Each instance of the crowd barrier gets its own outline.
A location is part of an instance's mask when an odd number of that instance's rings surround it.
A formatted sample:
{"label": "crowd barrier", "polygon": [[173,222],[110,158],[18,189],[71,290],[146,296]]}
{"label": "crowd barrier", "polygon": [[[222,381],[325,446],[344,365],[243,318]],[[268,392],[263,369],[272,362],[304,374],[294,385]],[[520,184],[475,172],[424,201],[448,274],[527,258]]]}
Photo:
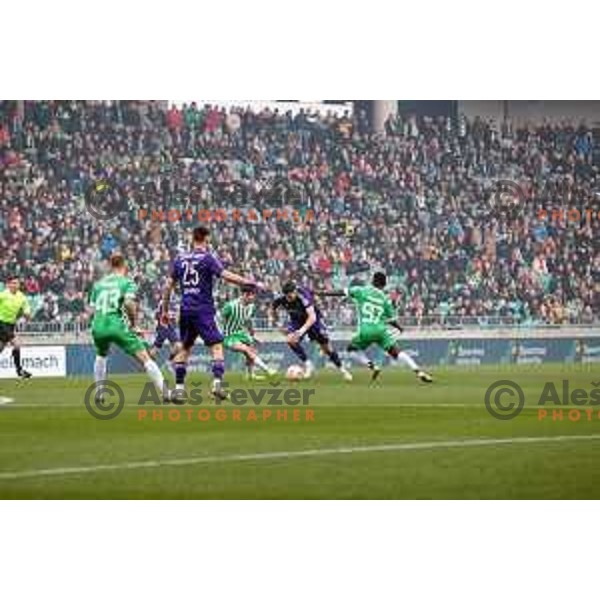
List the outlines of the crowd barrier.
{"label": "crowd barrier", "polygon": [[[429,337],[410,335],[399,337],[399,344],[418,360],[422,365],[432,366],[449,365],[470,365],[568,363],[600,363],[600,333],[587,335],[582,332],[576,336],[547,332],[545,336],[496,337],[471,335],[471,337],[453,336],[444,331],[443,337],[431,333]],[[76,343],[65,345],[27,345],[23,351],[24,366],[38,376],[87,376],[93,372],[95,354],[93,345],[88,343]],[[282,339],[263,342],[259,347],[260,354],[269,363],[283,370],[298,360]],[[109,373],[136,373],[140,369],[133,359],[116,349],[109,356]],[[189,370],[204,372],[210,370],[210,356],[206,348],[198,346],[194,350]],[[6,350],[0,356],[0,378],[14,377],[10,351]],[[226,351],[226,365],[228,370],[242,370],[244,366],[243,358],[238,354]],[[304,344],[317,366],[323,366],[327,362],[315,344]],[[344,359],[348,359],[346,349],[348,336],[335,336],[334,344]],[[372,358],[384,364],[390,361],[381,350],[373,348],[368,352]],[[160,361],[167,359],[167,350],[163,349]]]}

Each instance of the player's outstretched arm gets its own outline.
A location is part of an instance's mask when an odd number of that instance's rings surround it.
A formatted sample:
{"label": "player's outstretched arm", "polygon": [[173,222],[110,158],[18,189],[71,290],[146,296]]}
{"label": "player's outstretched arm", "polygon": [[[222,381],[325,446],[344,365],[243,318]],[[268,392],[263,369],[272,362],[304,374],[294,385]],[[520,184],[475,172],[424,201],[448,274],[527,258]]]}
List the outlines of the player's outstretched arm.
{"label": "player's outstretched arm", "polygon": [[328,291],[318,291],[318,290],[314,292],[315,294],[324,297],[345,297],[349,294],[344,290]]}
{"label": "player's outstretched arm", "polygon": [[229,283],[240,286],[246,285],[250,285],[254,286],[259,289],[264,289],[263,285],[250,278],[242,276],[231,271],[227,270],[223,270],[221,274],[222,279]]}
{"label": "player's outstretched arm", "polygon": [[397,329],[398,331],[403,332],[403,328],[396,319],[392,319],[387,321],[387,324]]}

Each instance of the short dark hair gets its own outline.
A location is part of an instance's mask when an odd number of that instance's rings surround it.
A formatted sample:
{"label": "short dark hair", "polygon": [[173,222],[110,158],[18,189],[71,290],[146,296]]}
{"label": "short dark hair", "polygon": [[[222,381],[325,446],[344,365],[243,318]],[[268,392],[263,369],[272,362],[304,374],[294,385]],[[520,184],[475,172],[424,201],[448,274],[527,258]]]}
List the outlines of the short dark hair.
{"label": "short dark hair", "polygon": [[373,276],[372,281],[372,285],[377,288],[382,289],[386,287],[387,282],[387,278],[385,273],[383,272],[376,272]]}
{"label": "short dark hair", "polygon": [[256,286],[249,284],[244,284],[241,288],[242,293],[251,293],[255,294],[256,292]]}
{"label": "short dark hair", "polygon": [[125,266],[126,262],[124,256],[120,254],[115,254],[111,256],[110,260],[110,264],[112,269],[121,268]]}
{"label": "short dark hair", "polygon": [[203,242],[209,237],[210,233],[209,229],[204,226],[199,226],[193,229],[193,241],[199,243]]}
{"label": "short dark hair", "polygon": [[284,294],[288,294],[296,291],[296,284],[292,281],[288,281],[286,282],[285,282],[282,288],[282,290]]}

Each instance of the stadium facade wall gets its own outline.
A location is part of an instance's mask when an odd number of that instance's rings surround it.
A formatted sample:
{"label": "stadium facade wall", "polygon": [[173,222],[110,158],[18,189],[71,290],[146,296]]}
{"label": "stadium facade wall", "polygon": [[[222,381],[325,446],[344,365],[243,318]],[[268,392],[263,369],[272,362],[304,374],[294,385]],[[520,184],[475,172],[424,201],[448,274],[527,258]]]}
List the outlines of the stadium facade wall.
{"label": "stadium facade wall", "polygon": [[[522,364],[563,363],[600,363],[600,337],[591,337],[498,339],[473,337],[461,339],[444,338],[430,339],[410,339],[402,342],[403,347],[421,363],[430,366],[451,365]],[[67,375],[72,376],[88,376],[93,372],[94,358],[94,347],[87,344],[68,345],[66,355]],[[282,369],[286,368],[296,360],[283,341],[265,343],[261,345],[261,356],[268,362]],[[131,373],[140,371],[134,360],[116,350],[109,358],[109,373]],[[200,347],[195,349],[190,370],[206,374],[210,369],[210,359],[206,350]],[[227,352],[226,361],[228,370],[242,370],[244,366],[241,356]],[[325,363],[317,348],[311,346],[312,358],[321,368]],[[389,362],[380,350],[370,350],[371,357],[384,363]],[[341,352],[344,359],[348,359],[346,352]],[[163,361],[166,357],[165,351],[161,357]],[[338,347],[346,347],[338,343]]]}
{"label": "stadium facade wall", "polygon": [[502,121],[505,117],[516,123],[530,123],[537,124],[545,121],[558,122],[568,120],[572,121],[575,125],[584,120],[589,124],[600,124],[600,101],[559,101],[527,100],[515,101],[489,100],[481,101],[469,100],[458,102],[458,113],[473,118],[477,116],[487,119]]}

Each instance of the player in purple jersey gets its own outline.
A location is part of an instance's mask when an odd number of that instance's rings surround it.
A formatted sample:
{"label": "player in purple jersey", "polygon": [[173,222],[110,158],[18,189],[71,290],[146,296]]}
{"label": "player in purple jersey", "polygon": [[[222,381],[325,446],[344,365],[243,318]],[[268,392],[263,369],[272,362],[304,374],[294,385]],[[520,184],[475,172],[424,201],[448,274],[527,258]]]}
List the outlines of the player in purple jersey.
{"label": "player in purple jersey", "polygon": [[181,345],[177,328],[178,310],[177,299],[173,297],[168,308],[168,322],[166,325],[162,323],[161,317],[162,313],[162,299],[156,312],[156,325],[153,343],[149,350],[149,354],[153,359],[156,357],[166,341],[169,341],[169,361],[172,362],[177,354],[181,349]]}
{"label": "player in purple jersey", "polygon": [[284,284],[281,295],[275,299],[272,305],[272,310],[276,311],[280,307],[285,309],[288,313],[289,317],[287,340],[289,347],[304,363],[305,378],[309,378],[312,375],[314,368],[301,343],[306,334],[311,341],[318,343],[322,351],[339,370],[346,381],[352,381],[352,375],[343,365],[338,354],[333,348],[331,344],[319,310],[314,303],[314,296],[308,289],[297,287],[295,283],[290,281]]}
{"label": "player in purple jersey", "polygon": [[163,292],[161,322],[168,325],[168,308],[172,293],[177,285],[181,293],[180,313],[180,333],[182,347],[174,359],[176,382],[176,390],[183,390],[187,369],[187,365],[196,339],[200,335],[205,345],[209,347],[212,355],[212,369],[213,377],[212,392],[217,398],[224,399],[226,394],[222,386],[224,371],[224,363],[223,336],[216,323],[217,313],[213,296],[213,287],[216,280],[220,278],[229,283],[240,286],[251,285],[261,290],[261,285],[251,279],[226,270],[220,260],[210,251],[209,242],[210,231],[202,225],[193,230],[193,246],[190,251],[179,254],[172,263],[170,274]]}

